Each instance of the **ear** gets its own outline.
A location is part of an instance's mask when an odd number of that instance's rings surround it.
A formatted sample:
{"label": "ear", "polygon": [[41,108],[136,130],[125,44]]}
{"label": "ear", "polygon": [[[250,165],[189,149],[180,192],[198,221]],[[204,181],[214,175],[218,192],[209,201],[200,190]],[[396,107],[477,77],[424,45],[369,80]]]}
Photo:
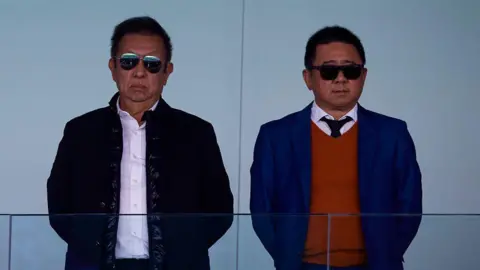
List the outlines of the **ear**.
{"label": "ear", "polygon": [[312,90],[313,86],[312,85],[312,79],[311,72],[309,70],[305,69],[304,69],[302,73],[303,73],[303,75],[304,81],[306,85],[309,90]]}
{"label": "ear", "polygon": [[173,63],[169,62],[167,65],[166,70],[167,75],[169,75],[174,71],[174,67]]}
{"label": "ear", "polygon": [[112,58],[110,58],[108,62],[108,66],[111,72],[112,78],[115,82],[116,80],[115,71],[116,67],[116,64],[114,59]]}
{"label": "ear", "polygon": [[368,70],[369,69],[365,68],[364,69],[362,73],[362,77],[364,83],[365,81],[367,76]]}
{"label": "ear", "polygon": [[168,79],[170,75],[174,70],[174,66],[173,63],[169,62],[166,67],[166,70],[164,72],[164,76],[163,83],[164,87],[167,83]]}

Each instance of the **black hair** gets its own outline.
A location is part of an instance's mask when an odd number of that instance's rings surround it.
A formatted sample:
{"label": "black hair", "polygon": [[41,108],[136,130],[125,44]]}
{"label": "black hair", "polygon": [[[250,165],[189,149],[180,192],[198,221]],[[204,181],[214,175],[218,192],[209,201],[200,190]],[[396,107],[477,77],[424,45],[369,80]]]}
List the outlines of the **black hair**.
{"label": "black hair", "polygon": [[121,40],[125,35],[130,34],[143,34],[156,35],[162,38],[166,52],[166,63],[170,62],[172,57],[172,45],[170,37],[164,28],[154,19],[148,16],[143,16],[141,17],[133,17],[123,21],[117,25],[114,29],[111,39],[111,46],[110,53],[111,57],[115,57],[118,51],[118,47]]}
{"label": "black hair", "polygon": [[365,51],[363,46],[359,38],[351,31],[346,28],[337,25],[325,27],[319,30],[310,37],[307,43],[305,52],[304,61],[305,68],[309,69],[312,66],[316,56],[316,49],[318,45],[322,45],[327,44],[334,42],[339,42],[351,45],[355,47],[358,52],[363,63],[362,64],[366,63]]}

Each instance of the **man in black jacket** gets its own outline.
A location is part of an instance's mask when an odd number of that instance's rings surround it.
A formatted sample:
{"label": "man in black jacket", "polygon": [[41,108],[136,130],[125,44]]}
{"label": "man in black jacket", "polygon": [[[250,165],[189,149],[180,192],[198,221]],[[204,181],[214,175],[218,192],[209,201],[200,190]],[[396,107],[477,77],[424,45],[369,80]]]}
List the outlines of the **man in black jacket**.
{"label": "man in black jacket", "polygon": [[50,222],[53,229],[68,245],[65,270],[145,270],[210,270],[208,250],[230,227],[233,221],[233,198],[214,130],[211,124],[195,116],[170,107],[162,98],[162,91],[173,69],[171,61],[172,47],[169,36],[159,23],[150,17],[135,17],[116,25],[111,41],[111,57],[108,64],[118,89],[107,107],[101,108],[75,118],[66,124],[64,131],[47,185]]}

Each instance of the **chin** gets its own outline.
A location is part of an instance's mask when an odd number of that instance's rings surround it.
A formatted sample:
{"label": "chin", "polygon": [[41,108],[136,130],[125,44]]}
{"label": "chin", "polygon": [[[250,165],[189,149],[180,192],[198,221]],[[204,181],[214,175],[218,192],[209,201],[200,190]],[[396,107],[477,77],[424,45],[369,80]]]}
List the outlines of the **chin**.
{"label": "chin", "polygon": [[143,93],[139,91],[140,92],[133,93],[129,93],[128,97],[133,101],[138,102],[142,102],[147,100],[151,98],[151,96],[146,93]]}
{"label": "chin", "polygon": [[343,100],[341,101],[338,100],[331,102],[331,104],[338,108],[344,108],[352,106],[352,108],[355,104],[355,102],[351,100]]}

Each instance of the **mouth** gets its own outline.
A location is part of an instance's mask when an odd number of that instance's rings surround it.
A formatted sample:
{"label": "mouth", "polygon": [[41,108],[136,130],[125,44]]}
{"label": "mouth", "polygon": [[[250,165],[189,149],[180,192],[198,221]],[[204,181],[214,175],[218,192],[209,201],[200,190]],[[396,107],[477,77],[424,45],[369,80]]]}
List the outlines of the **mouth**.
{"label": "mouth", "polygon": [[147,88],[145,85],[139,84],[132,84],[130,87],[131,89],[144,90]]}
{"label": "mouth", "polygon": [[337,94],[345,94],[349,92],[349,90],[345,89],[334,89],[333,88],[332,93]]}

